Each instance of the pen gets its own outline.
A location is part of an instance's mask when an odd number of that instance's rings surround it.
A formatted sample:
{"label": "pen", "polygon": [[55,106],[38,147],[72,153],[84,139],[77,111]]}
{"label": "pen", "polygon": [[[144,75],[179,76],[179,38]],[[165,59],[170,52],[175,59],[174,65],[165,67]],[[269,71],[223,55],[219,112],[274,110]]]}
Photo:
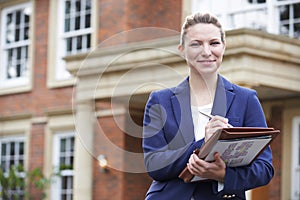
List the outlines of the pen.
{"label": "pen", "polygon": [[[213,115],[200,111],[199,111],[201,114],[209,118],[210,120],[213,116]],[[232,125],[228,123],[228,127],[232,128],[233,126]]]}

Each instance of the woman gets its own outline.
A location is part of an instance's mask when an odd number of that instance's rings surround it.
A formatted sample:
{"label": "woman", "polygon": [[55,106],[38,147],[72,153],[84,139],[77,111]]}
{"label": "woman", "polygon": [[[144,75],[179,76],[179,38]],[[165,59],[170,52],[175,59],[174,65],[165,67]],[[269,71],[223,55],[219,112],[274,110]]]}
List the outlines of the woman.
{"label": "woman", "polygon": [[[177,86],[173,88],[152,92],[147,103],[144,116],[143,145],[146,168],[153,181],[149,190],[146,195],[146,199],[172,200],[177,199],[182,200],[201,199],[208,200],[228,198],[235,199],[245,199],[245,191],[251,189],[268,184],[274,173],[272,162],[272,154],[269,146],[250,166],[236,167],[227,167],[217,152],[215,156],[215,161],[210,163],[198,158],[192,151],[202,146],[217,129],[226,127],[230,124],[237,127],[266,127],[266,121],[261,106],[254,90],[246,89],[231,83],[218,73],[225,49],[225,34],[217,18],[210,14],[202,14],[198,13],[187,17],[182,27],[180,44],[178,48],[190,69],[189,77]],[[201,182],[184,183],[178,176],[187,165],[191,174],[209,179],[209,181]],[[214,117],[210,120],[199,112],[211,113]]]}

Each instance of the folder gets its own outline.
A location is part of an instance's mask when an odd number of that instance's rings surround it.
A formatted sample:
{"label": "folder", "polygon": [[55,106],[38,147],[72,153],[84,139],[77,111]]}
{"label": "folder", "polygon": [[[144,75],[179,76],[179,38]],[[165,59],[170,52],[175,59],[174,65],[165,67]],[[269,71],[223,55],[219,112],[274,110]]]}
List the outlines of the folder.
{"label": "folder", "polygon": [[[218,151],[221,157],[228,167],[234,167],[245,166],[250,164],[254,161],[256,157],[260,155],[263,151],[276,137],[280,132],[280,131],[273,128],[239,127],[233,127],[231,128],[226,128],[220,129],[215,133],[211,136],[207,142],[203,144],[201,148],[194,150],[198,157],[206,161],[210,162],[214,160],[214,153]],[[196,176],[195,176],[190,173],[186,166],[185,169],[180,173],[179,178],[183,179],[185,183],[186,182],[201,181],[208,179]]]}

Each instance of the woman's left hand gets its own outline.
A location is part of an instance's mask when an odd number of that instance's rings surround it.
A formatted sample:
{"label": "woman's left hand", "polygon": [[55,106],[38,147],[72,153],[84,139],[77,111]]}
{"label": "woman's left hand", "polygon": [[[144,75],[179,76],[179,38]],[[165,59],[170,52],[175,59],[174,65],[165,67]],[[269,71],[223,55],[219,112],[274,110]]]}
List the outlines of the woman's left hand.
{"label": "woman's left hand", "polygon": [[187,165],[189,170],[193,175],[198,176],[204,178],[211,179],[215,180],[219,182],[224,182],[225,175],[226,171],[226,165],[224,161],[220,157],[219,153],[215,153],[214,155],[215,161],[211,162],[207,162],[201,159],[195,154],[193,153],[190,157]]}

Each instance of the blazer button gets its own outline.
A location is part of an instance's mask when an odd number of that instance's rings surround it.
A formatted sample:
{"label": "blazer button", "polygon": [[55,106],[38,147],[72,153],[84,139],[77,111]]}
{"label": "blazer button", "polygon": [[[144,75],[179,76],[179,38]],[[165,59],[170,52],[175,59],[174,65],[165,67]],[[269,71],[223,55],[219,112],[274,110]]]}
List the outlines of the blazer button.
{"label": "blazer button", "polygon": [[236,195],[235,194],[229,195],[231,194],[228,195],[227,194],[223,195],[223,198],[226,199],[234,198]]}

